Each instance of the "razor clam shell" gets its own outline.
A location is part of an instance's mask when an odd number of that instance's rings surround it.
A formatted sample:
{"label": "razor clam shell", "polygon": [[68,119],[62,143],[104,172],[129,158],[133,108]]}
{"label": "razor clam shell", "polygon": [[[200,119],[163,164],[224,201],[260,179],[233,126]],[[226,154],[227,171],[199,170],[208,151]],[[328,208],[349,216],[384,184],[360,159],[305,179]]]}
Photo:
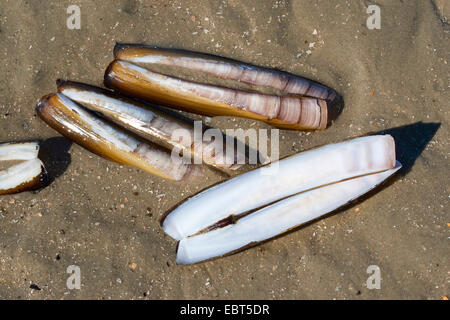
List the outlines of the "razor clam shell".
{"label": "razor clam shell", "polygon": [[106,158],[122,164],[134,166],[157,176],[171,180],[178,181],[183,179],[189,172],[190,166],[180,162],[176,163],[172,161],[170,153],[166,150],[159,147],[136,138],[129,134],[127,132],[109,124],[91,112],[84,109],[68,98],[60,93],[56,93],[42,98],[37,107],[37,111],[40,117],[49,125],[58,132],[89,150]]}
{"label": "razor clam shell", "polygon": [[[201,148],[194,148],[194,129],[192,124],[181,120],[155,109],[150,106],[141,104],[136,101],[124,98],[108,90],[79,83],[67,81],[60,81],[58,85],[58,91],[86,108],[100,113],[106,118],[121,126],[126,128],[146,139],[170,149],[177,148],[189,157],[201,159],[207,164],[220,169],[226,169],[235,170],[242,166],[235,163],[234,154],[226,155],[219,163],[208,151],[214,147],[214,142],[202,142]],[[191,143],[173,137],[177,131],[182,132],[188,135]],[[223,150],[227,149],[224,141]]]}
{"label": "razor clam shell", "polygon": [[40,188],[43,184],[45,180],[46,172],[42,163],[37,157],[33,159],[24,161],[20,163],[1,171],[0,172],[0,195],[5,194],[11,194]]}
{"label": "razor clam shell", "polygon": [[127,61],[145,66],[151,66],[156,64],[181,67],[187,69],[211,74],[220,78],[242,82],[250,85],[257,86],[274,88],[286,94],[297,94],[314,98],[332,101],[337,97],[335,91],[309,79],[276,70],[254,66],[233,60],[211,55],[172,49],[166,49],[143,45],[135,44],[116,44],[114,51],[115,59]]}
{"label": "razor clam shell", "polygon": [[24,142],[22,143],[6,143],[0,144],[0,161],[13,160],[29,160],[34,159],[38,157],[39,149],[39,142]]}
{"label": "razor clam shell", "polygon": [[327,102],[323,100],[298,96],[279,96],[233,89],[183,80],[154,72],[122,60],[115,60],[108,67],[105,73],[105,86],[131,96],[158,103],[174,108],[209,116],[234,116],[260,120],[280,128],[312,130],[317,129],[325,129],[327,125]]}
{"label": "razor clam shell", "polygon": [[183,239],[179,242],[177,254],[177,264],[191,264],[221,256],[241,250],[284,233],[294,228],[333,211],[356,199],[374,188],[402,167],[398,162],[395,168],[382,172],[359,177],[332,184],[296,195],[263,208],[240,219],[236,223],[204,233]]}
{"label": "razor clam shell", "polygon": [[248,172],[205,190],[182,203],[166,216],[162,223],[165,232],[176,240],[192,235],[211,226],[220,221],[234,215],[239,215],[303,191],[355,177],[392,169],[395,165],[395,141],[390,135],[377,135],[357,138],[339,143],[325,146],[297,154],[264,167]]}

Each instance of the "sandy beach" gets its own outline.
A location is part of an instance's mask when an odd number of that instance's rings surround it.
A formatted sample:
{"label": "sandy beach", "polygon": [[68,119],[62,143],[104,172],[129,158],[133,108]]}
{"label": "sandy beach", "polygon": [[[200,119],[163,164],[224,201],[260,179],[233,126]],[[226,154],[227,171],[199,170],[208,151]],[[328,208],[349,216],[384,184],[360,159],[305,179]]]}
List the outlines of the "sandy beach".
{"label": "sandy beach", "polygon": [[[443,299],[449,296],[450,269],[448,243],[450,224],[449,206],[450,100],[450,5],[444,0],[403,0],[358,1],[293,0],[163,1],[112,0],[105,2],[82,0],[43,1],[3,0],[0,4],[0,141],[42,140],[42,156],[51,177],[51,183],[42,190],[0,197],[0,299]],[[112,58],[115,42],[139,43],[204,52],[293,73],[322,83],[336,90],[343,97],[344,105],[340,115],[328,129],[314,132],[280,130],[280,156],[284,157],[314,147],[376,132],[391,133],[397,144],[397,158],[403,165],[401,171],[382,188],[333,214],[278,238],[237,254],[190,266],[176,266],[176,242],[164,233],[159,222],[165,212],[187,197],[226,178],[216,172],[204,169],[204,179],[190,183],[175,183],[105,160],[62,137],[38,117],[35,110],[37,101],[44,95],[56,91],[56,79],[62,78],[101,86],[105,69]],[[272,128],[261,122],[236,118],[213,117],[209,125],[225,130],[231,128]],[[81,273],[81,289],[71,290],[66,283],[68,266],[78,266]],[[369,4],[380,7],[381,29],[369,29],[366,24]],[[378,266],[381,274],[381,289],[367,289],[368,266]],[[69,29],[67,7],[77,5],[81,11],[80,29]]]}

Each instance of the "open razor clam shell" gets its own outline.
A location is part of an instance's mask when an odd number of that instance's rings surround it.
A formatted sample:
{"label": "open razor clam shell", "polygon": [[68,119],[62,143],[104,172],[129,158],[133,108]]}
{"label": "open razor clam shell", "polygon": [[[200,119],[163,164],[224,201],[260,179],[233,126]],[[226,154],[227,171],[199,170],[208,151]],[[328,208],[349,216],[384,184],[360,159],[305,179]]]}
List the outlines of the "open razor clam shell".
{"label": "open razor clam shell", "polygon": [[6,169],[0,171],[0,195],[5,194],[9,194],[38,189],[44,184],[46,173],[45,169],[42,163],[37,157],[33,159],[24,161]]}
{"label": "open razor clam shell", "polygon": [[328,119],[328,108],[326,100],[297,96],[284,96],[272,95],[233,89],[212,85],[198,83],[175,78],[151,71],[126,61],[115,60],[106,69],[104,82],[106,86],[131,96],[158,103],[170,107],[209,116],[233,116],[260,120],[280,128],[289,129],[299,129],[310,130],[326,128]]}
{"label": "open razor clam shell", "polygon": [[39,149],[39,142],[24,142],[22,143],[6,143],[0,144],[0,161],[15,160],[29,160],[34,159],[38,157]]}
{"label": "open razor clam shell", "polygon": [[37,107],[37,111],[39,115],[47,124],[60,133],[68,138],[73,140],[87,149],[108,159],[124,164],[134,166],[150,173],[168,179],[178,181],[187,175],[190,170],[190,166],[181,162],[172,161],[170,153],[166,150],[158,146],[145,142],[106,122],[91,112],[83,108],[62,94],[58,93],[49,95],[42,98]]}
{"label": "open razor clam shell", "polygon": [[330,101],[335,99],[336,95],[335,91],[311,80],[276,70],[254,66],[237,61],[212,55],[173,49],[166,49],[137,44],[116,44],[114,51],[115,59],[128,61],[137,64],[150,67],[157,64],[161,65],[176,66],[190,70],[199,71],[216,76],[220,78],[242,82],[255,86],[268,87],[276,89],[286,94],[297,94]]}
{"label": "open razor clam shell", "polygon": [[377,135],[357,138],[339,143],[328,145],[308,151],[300,153],[271,164],[267,167],[262,167],[235,177],[201,192],[182,203],[166,216],[162,223],[165,232],[177,240],[190,236],[211,226],[220,221],[261,207],[303,191],[351,178],[392,169],[395,165],[395,141],[390,135]]}
{"label": "open razor clam shell", "polygon": [[402,165],[398,164],[392,169],[382,172],[359,177],[332,184],[298,194],[261,209],[239,219],[236,223],[204,233],[183,239],[179,242],[177,254],[177,264],[191,264],[221,256],[241,250],[284,233],[291,229],[308,222],[333,211],[356,199],[374,188],[400,169]]}
{"label": "open razor clam shell", "polygon": [[[235,163],[235,153],[230,154],[222,153],[224,158],[214,157],[211,151],[215,146],[214,141],[210,142],[206,142],[202,141],[200,148],[194,146],[194,129],[193,125],[162,112],[133,100],[124,98],[108,90],[79,83],[67,81],[58,81],[58,91],[79,104],[93,111],[98,112],[103,116],[119,125],[128,129],[146,139],[170,149],[176,148],[181,151],[185,156],[195,158],[201,159],[207,164],[220,169],[229,169],[234,170],[238,169],[241,165]],[[226,150],[225,141],[222,150]]]}

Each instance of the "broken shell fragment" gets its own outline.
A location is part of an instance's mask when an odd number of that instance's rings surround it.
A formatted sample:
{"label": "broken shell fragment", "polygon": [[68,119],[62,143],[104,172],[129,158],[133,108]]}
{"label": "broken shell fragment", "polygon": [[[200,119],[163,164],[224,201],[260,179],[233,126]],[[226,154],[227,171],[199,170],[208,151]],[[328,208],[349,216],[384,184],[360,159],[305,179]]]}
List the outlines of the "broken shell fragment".
{"label": "broken shell fragment", "polygon": [[327,102],[321,99],[298,96],[282,96],[239,90],[218,86],[188,81],[151,71],[126,61],[114,60],[106,70],[104,82],[106,86],[122,93],[177,109],[210,116],[234,116],[260,120],[280,128],[289,129],[303,129],[308,130],[325,129],[327,125],[328,109]]}
{"label": "broken shell fragment", "polygon": [[194,144],[194,126],[190,123],[177,118],[154,108],[152,106],[122,97],[108,90],[79,83],[67,81],[58,81],[58,91],[79,104],[86,108],[99,113],[104,117],[152,142],[165,147],[171,150],[175,148],[183,153],[185,157],[196,158],[202,160],[207,164],[220,169],[229,169],[234,170],[238,169],[241,165],[237,164],[235,158],[237,155],[236,147],[230,155],[226,153],[227,147],[225,141],[219,148],[222,153],[220,158],[210,150],[215,148],[215,141],[206,142],[202,140],[200,148]]}
{"label": "broken shell fragment", "polygon": [[374,188],[400,169],[402,165],[398,164],[392,169],[331,184],[298,194],[261,209],[243,217],[233,224],[204,233],[182,239],[178,245],[177,258],[177,264],[191,264],[221,256],[246,248],[277,236],[339,208],[361,196]]}
{"label": "broken shell fragment", "polygon": [[220,78],[242,82],[257,87],[269,87],[279,90],[285,94],[292,94],[306,96],[330,101],[335,99],[336,95],[335,91],[309,79],[276,70],[254,66],[237,61],[212,55],[182,50],[160,48],[146,45],[134,44],[123,44],[117,43],[114,49],[114,53],[115,59],[127,61],[147,67],[155,65],[162,65],[175,66],[195,71],[199,71],[216,76]]}
{"label": "broken shell fragment", "polygon": [[158,146],[146,142],[131,135],[120,128],[108,123],[91,112],[84,109],[64,95],[59,93],[57,94],[51,94],[42,98],[37,107],[37,111],[40,117],[51,127],[68,138],[73,140],[87,149],[106,158],[122,164],[134,166],[157,176],[176,181],[183,179],[190,171],[190,166],[181,162],[172,161],[170,153],[166,150]]}
{"label": "broken shell fragment", "polygon": [[0,144],[0,161],[13,160],[30,160],[38,158],[39,148],[39,142],[24,142],[22,143],[8,143]]}
{"label": "broken shell fragment", "polygon": [[377,135],[357,138],[339,143],[325,146],[300,153],[271,164],[267,167],[262,167],[235,177],[203,191],[183,202],[167,215],[162,224],[166,233],[177,240],[193,235],[231,217],[243,215],[254,210],[299,193],[329,184],[361,176],[393,169],[396,162],[394,139],[389,135]]}
{"label": "broken shell fragment", "polygon": [[39,189],[46,183],[46,171],[42,162],[38,159],[39,145],[37,142],[27,142],[25,143],[8,143],[0,145],[0,160],[5,161],[14,160],[23,161],[6,169],[0,171],[0,195],[5,194],[10,194]]}

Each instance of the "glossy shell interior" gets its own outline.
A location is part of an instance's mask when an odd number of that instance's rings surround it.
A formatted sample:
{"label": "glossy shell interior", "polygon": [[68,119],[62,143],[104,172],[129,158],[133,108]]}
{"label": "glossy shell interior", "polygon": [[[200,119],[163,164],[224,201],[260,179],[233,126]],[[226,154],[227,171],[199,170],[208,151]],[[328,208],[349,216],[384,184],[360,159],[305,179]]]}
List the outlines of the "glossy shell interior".
{"label": "glossy shell interior", "polygon": [[356,177],[384,171],[394,168],[396,161],[394,139],[389,135],[377,135],[357,138],[336,144],[332,144],[297,154],[264,167],[248,172],[205,190],[181,203],[165,217],[162,224],[165,232],[175,239],[179,240],[197,233],[231,216],[241,215],[298,193],[313,189],[318,187]]}
{"label": "glossy shell interior", "polygon": [[131,135],[124,130],[109,123],[100,118],[93,113],[86,110],[62,94],[58,93],[49,95],[42,98],[38,105],[37,110],[39,116],[53,128],[68,138],[73,140],[87,149],[106,158],[122,164],[130,165],[141,169],[155,175],[168,179],[176,181],[182,180],[189,171],[189,166],[180,162],[176,163],[172,160],[169,152],[161,147],[146,142]]}

